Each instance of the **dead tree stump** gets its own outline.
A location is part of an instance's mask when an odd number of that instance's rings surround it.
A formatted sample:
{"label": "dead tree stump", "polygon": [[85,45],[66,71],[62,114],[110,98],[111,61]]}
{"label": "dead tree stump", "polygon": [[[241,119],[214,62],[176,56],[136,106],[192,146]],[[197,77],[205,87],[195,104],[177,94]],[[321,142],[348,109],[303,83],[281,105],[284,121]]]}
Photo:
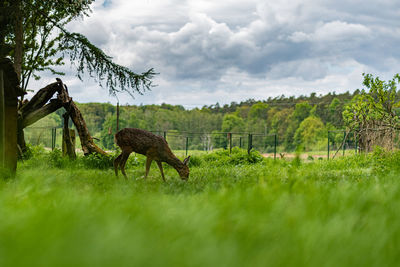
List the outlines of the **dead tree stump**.
{"label": "dead tree stump", "polygon": [[69,116],[68,112],[67,112],[63,114],[64,120],[63,134],[62,143],[62,150],[63,156],[68,156],[71,160],[75,160],[76,159],[75,146],[75,130],[71,129],[69,129]]}
{"label": "dead tree stump", "polygon": [[22,96],[24,93],[19,87],[19,82],[11,61],[6,58],[0,60],[0,169],[6,169],[12,173],[15,173],[17,164],[17,155],[18,151],[17,146],[17,100],[18,96]]}

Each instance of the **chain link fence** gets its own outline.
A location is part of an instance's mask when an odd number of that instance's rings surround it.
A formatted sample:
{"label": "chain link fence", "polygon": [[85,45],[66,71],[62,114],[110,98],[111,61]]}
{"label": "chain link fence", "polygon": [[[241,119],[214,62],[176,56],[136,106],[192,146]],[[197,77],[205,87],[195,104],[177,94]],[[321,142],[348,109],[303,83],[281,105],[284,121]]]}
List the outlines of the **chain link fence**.
{"label": "chain link fence", "polygon": [[26,143],[28,143],[32,145],[41,145],[47,149],[61,148],[62,146],[62,128],[60,127],[28,127],[24,129],[24,134]]}
{"label": "chain link fence", "polygon": [[[177,153],[177,154],[186,155],[191,151],[199,151],[208,152],[219,149],[227,149],[231,152],[233,147],[237,147],[245,149],[249,152],[253,149],[258,151],[261,153],[273,153],[274,158],[276,157],[278,141],[276,133],[267,135],[263,134],[241,133],[211,132],[213,133],[197,133],[170,131],[150,131],[155,134],[164,137],[167,141],[171,149]],[[24,129],[26,143],[33,145],[42,145],[47,149],[62,148],[62,127],[28,127]],[[78,141],[76,145],[80,145]]]}
{"label": "chain link fence", "polygon": [[[164,137],[173,151],[180,156],[185,156],[194,151],[206,153],[215,150],[222,149],[226,149],[231,152],[234,147],[245,149],[249,152],[255,150],[266,156],[275,158],[279,155],[284,155],[288,156],[290,152],[283,151],[283,147],[280,145],[278,134],[264,134],[240,132],[232,132],[192,133],[188,132],[168,131],[150,131],[155,134]],[[343,130],[327,131],[327,151],[318,151],[318,157],[321,157],[321,152],[325,154],[328,159],[345,156],[359,154],[359,146],[356,133]],[[62,127],[28,127],[24,129],[26,143],[33,145],[41,145],[50,150],[57,148],[62,148]],[[400,131],[397,131],[394,145],[398,150],[400,139]],[[77,149],[80,145],[79,138],[77,138]]]}
{"label": "chain link fence", "polygon": [[248,152],[253,149],[258,151],[261,153],[274,153],[274,157],[276,157],[277,137],[275,134],[266,135],[262,134],[238,133],[221,132],[203,133],[182,133],[162,131],[151,131],[155,134],[164,137],[167,141],[171,149],[179,153],[187,155],[189,151],[194,151],[192,150],[208,152],[219,149],[227,149],[231,152],[233,147],[237,147],[248,150]]}
{"label": "chain link fence", "polygon": [[[356,132],[348,132],[344,130],[337,130],[335,131],[328,131],[327,157],[330,159],[337,157],[349,155],[354,155],[360,153],[361,151],[365,151],[360,143],[359,136]],[[389,150],[396,150],[400,148],[400,131],[396,130],[391,131],[390,135],[382,135],[380,129],[370,129],[368,130],[378,134],[369,137],[364,140],[365,144],[364,145],[377,146],[384,147]],[[376,138],[379,141],[383,140],[389,143],[384,146],[382,142],[377,142]],[[381,139],[375,137],[380,134]]]}

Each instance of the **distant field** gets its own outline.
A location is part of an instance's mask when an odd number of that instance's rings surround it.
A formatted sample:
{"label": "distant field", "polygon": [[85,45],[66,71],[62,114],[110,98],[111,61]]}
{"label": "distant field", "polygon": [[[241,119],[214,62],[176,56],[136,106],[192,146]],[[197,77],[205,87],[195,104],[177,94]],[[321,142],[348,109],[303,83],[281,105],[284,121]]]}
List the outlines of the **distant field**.
{"label": "distant field", "polygon": [[232,160],[222,155],[195,155],[192,162],[190,179],[187,183],[180,180],[175,170],[166,166],[167,183],[163,183],[155,163],[146,182],[141,178],[144,174],[143,158],[139,157],[127,167],[129,180],[117,179],[110,168],[102,170],[89,168],[81,161],[73,163],[58,159],[55,155],[44,154],[20,164],[17,176],[14,180],[0,180],[0,266],[397,266],[400,259],[400,201],[400,156],[365,156],[340,158],[332,161],[320,160],[306,163],[296,159],[292,161],[264,159],[260,162],[235,164]]}

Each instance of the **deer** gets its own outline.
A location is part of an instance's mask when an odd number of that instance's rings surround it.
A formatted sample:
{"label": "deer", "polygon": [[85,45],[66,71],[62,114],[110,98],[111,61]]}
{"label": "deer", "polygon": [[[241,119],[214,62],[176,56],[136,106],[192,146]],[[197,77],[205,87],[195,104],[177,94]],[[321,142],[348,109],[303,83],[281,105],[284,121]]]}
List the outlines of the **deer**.
{"label": "deer", "polygon": [[144,179],[146,179],[148,175],[152,161],[155,160],[160,170],[163,181],[166,182],[162,166],[162,162],[165,162],[174,168],[179,174],[181,179],[186,181],[189,177],[189,171],[188,164],[191,156],[186,157],[183,162],[176,157],[172,152],[166,140],[162,137],[145,130],[134,128],[124,128],[115,134],[115,143],[121,148],[122,152],[113,162],[115,174],[118,178],[118,168],[119,166],[123,175],[127,180],[127,176],[125,170],[125,166],[130,154],[133,152],[146,156],[146,170]]}

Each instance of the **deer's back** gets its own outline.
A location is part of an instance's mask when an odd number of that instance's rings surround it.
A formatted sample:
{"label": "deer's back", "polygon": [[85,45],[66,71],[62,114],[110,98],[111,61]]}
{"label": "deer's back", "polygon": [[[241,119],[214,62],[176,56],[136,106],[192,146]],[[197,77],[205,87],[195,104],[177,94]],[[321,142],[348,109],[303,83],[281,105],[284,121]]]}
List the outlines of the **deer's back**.
{"label": "deer's back", "polygon": [[166,153],[170,150],[165,140],[165,139],[150,132],[141,129],[133,128],[126,128],[121,130],[115,134],[115,139],[117,144],[122,150],[126,150],[130,152],[135,152],[144,155],[148,155],[148,153],[154,154],[158,158],[163,158]]}

